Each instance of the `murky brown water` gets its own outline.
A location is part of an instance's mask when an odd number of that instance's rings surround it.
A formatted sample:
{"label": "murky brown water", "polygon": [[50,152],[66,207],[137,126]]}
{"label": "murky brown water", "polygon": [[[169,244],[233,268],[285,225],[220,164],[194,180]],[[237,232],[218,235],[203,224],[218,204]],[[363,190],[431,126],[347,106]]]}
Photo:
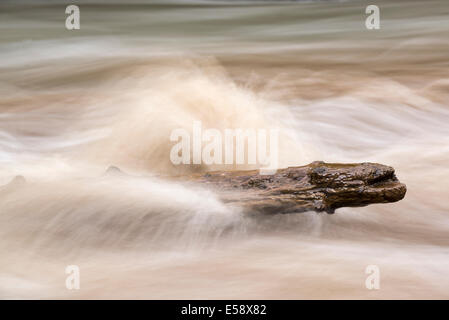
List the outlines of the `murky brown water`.
{"label": "murky brown water", "polygon": [[[364,26],[365,1],[302,3],[163,4],[146,3],[131,5],[81,3],[81,30],[68,32],[64,27],[65,5],[32,5],[10,2],[0,3],[0,185],[6,184],[16,175],[23,175],[28,183],[0,194],[0,298],[265,298],[270,299],[297,298],[449,298],[449,60],[449,6],[446,0],[377,2],[381,10],[381,30],[369,31]],[[191,128],[193,120],[200,120],[207,128],[280,127],[280,166],[305,164],[314,160],[345,162],[373,161],[394,166],[400,179],[409,187],[405,200],[394,204],[338,209],[335,215],[310,213],[251,219],[223,205],[210,190],[189,188],[154,175],[216,169],[212,166],[177,168],[170,163],[170,132],[175,128]],[[66,265],[79,265],[81,273],[81,290],[70,291],[65,288]],[[381,273],[380,290],[367,290],[365,267],[377,264]],[[135,177],[101,176],[108,165],[116,165]]]}

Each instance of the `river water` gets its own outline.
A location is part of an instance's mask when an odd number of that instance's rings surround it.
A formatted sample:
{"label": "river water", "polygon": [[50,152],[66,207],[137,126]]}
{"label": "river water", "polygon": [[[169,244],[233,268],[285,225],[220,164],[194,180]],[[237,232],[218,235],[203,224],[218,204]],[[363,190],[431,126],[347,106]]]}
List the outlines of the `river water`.
{"label": "river water", "polygon": [[[0,190],[0,299],[20,298],[257,299],[368,299],[449,298],[449,5],[445,0],[405,1],[375,1],[380,8],[381,29],[365,29],[365,1],[273,2],[136,2],[124,5],[117,2],[77,1],[81,15],[81,30],[65,29],[65,1],[30,2],[4,1],[0,6],[0,187],[22,174],[27,183]],[[399,179],[407,185],[407,197],[398,203],[338,209],[334,215],[307,213],[250,218],[223,204],[213,192],[203,187],[192,187],[164,178],[169,175],[224,169],[213,165],[175,166],[170,162],[170,132],[177,127],[191,130],[193,121],[201,121],[204,128],[280,128],[279,166],[302,165],[317,160],[337,162],[377,162],[393,166]],[[80,271],[80,290],[67,290],[65,266],[76,265]],[[380,268],[380,289],[368,290],[365,284],[369,264]],[[130,174],[125,176],[102,174],[112,164]]]}

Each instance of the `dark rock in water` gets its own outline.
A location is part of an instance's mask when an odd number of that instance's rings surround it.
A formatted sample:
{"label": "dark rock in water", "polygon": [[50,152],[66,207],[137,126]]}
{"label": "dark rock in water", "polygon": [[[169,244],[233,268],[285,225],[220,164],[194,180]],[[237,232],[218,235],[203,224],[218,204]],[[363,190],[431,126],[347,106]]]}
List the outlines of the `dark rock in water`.
{"label": "dark rock in water", "polygon": [[387,203],[399,201],[405,196],[406,186],[398,181],[392,167],[374,163],[348,164],[339,164],[319,162],[314,162],[306,166],[294,167],[278,170],[274,175],[260,175],[258,171],[224,171],[210,172],[204,175],[198,175],[188,176],[189,180],[210,186],[217,190],[223,200],[228,203],[243,207],[245,211],[257,213],[289,213],[309,211],[324,211],[328,213],[333,213],[335,209],[342,207],[357,207],[377,203]]}

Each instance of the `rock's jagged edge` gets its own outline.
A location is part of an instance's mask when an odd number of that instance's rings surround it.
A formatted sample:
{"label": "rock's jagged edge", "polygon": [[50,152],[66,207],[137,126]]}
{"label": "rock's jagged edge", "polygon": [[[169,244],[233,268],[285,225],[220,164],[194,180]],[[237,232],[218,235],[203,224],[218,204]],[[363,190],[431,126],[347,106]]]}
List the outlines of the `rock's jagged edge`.
{"label": "rock's jagged edge", "polygon": [[377,203],[389,203],[398,201],[404,198],[407,187],[396,178],[393,168],[385,165],[374,163],[340,164],[336,163],[326,163],[317,161],[305,166],[293,167],[278,170],[274,175],[260,175],[258,170],[248,171],[220,171],[212,172],[202,175],[191,175],[188,179],[215,188],[224,202],[241,207],[247,212],[271,214],[282,213],[293,213],[311,211],[334,213],[335,209],[342,207],[359,207]]}

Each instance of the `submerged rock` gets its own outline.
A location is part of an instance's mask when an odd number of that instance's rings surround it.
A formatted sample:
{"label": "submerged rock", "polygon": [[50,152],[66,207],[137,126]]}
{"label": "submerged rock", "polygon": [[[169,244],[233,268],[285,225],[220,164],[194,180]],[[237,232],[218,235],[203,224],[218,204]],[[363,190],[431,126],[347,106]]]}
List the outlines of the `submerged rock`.
{"label": "submerged rock", "polygon": [[17,176],[15,176],[8,184],[1,186],[0,187],[0,195],[3,195],[11,192],[14,191],[23,186],[26,184],[26,180],[23,176],[19,175]]}
{"label": "submerged rock", "polygon": [[104,175],[109,176],[122,175],[123,173],[118,167],[114,166],[110,166],[105,172]]}

